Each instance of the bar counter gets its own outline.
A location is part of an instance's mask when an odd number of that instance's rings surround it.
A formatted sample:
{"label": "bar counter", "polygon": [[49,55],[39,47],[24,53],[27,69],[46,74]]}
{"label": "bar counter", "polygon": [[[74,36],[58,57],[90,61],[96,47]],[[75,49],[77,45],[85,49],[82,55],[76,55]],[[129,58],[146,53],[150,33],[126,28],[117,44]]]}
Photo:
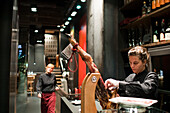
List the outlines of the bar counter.
{"label": "bar counter", "polygon": [[[81,100],[78,100],[78,98],[74,98],[73,96],[77,95],[77,94],[67,94],[61,90],[56,92],[56,113],[81,113],[81,102],[80,102]],[[97,111],[100,112],[102,109],[101,105],[100,105],[99,101],[97,99],[95,100]],[[80,94],[78,94],[80,96]]]}
{"label": "bar counter", "polygon": [[[67,96],[61,96],[61,94],[56,93],[57,98],[56,109],[56,113],[81,113],[81,102],[80,102],[81,100],[72,99],[68,98],[68,94]],[[119,107],[119,109],[105,109],[103,110],[101,106],[99,101],[97,99],[95,100],[97,111],[97,113],[170,113],[168,112],[157,108],[150,106],[152,107],[140,108],[136,107],[135,109],[135,107],[127,108]],[[74,95],[73,93],[72,95]]]}

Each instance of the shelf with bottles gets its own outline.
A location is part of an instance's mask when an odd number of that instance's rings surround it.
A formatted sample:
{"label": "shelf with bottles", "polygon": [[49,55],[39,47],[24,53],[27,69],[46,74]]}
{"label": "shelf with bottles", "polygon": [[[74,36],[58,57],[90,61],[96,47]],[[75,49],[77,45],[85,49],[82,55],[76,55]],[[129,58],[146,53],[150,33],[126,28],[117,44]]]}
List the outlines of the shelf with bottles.
{"label": "shelf with bottles", "polygon": [[[161,46],[165,45],[169,45],[170,44],[170,40],[165,40],[167,41],[157,42],[151,43],[142,45],[140,46],[148,48],[153,47]],[[129,48],[125,48],[121,50],[121,53],[129,51],[132,47],[127,47]]]}
{"label": "shelf with bottles", "polygon": [[[163,0],[159,0],[160,4],[158,6],[157,0],[131,0],[130,1],[122,7],[121,6],[120,10],[124,16],[125,19],[120,22],[120,25],[121,29],[127,29],[131,27],[137,27],[139,24],[144,25],[149,25],[151,22],[151,18],[159,17],[163,16],[166,17],[170,17],[170,0]],[[156,2],[155,6],[153,5],[154,1]],[[163,5],[160,5],[162,1],[165,1],[161,4]],[[123,2],[128,1],[130,0],[123,0],[125,1]],[[166,3],[164,2],[166,1]]]}
{"label": "shelf with bottles", "polygon": [[[133,47],[139,45],[143,47],[149,48],[152,47],[162,46],[166,45],[170,45],[170,40],[167,40],[155,42],[151,42],[151,35],[147,33],[145,33],[144,35],[143,33],[142,42],[138,42],[140,43],[136,44],[137,41],[135,40],[134,39],[132,43],[132,39],[130,43],[129,41],[128,44],[129,44],[127,48],[125,48],[122,50],[120,51],[122,52],[126,52],[132,48]],[[170,31],[168,32],[169,34],[168,35],[170,36]],[[141,38],[136,39],[138,40]],[[133,44],[134,42],[134,46]],[[143,44],[140,44],[141,43]]]}
{"label": "shelf with bottles", "polygon": [[164,7],[154,11],[148,14],[146,14],[146,15],[136,19],[136,20],[129,23],[127,25],[121,26],[121,29],[128,29],[132,27],[138,27],[140,25],[144,25],[142,26],[146,25],[150,25],[151,23],[151,18],[162,17],[166,17],[164,18],[169,17],[170,17],[170,4]]}
{"label": "shelf with bottles", "polygon": [[[144,3],[144,7],[138,8],[141,10],[141,14],[144,16],[140,16],[137,18],[134,17],[133,19],[131,18],[125,22],[129,23],[123,26],[120,26],[120,30],[125,31],[126,37],[127,35],[126,39],[128,40],[128,46],[122,51],[126,51],[130,49],[130,48],[138,45],[146,47],[151,47],[165,45],[170,44],[170,38],[167,37],[170,37],[170,4],[168,4],[162,7],[160,7],[153,11],[153,9],[150,13],[146,13],[147,12],[145,11],[149,12],[147,9],[145,2],[143,2],[144,0],[142,2]],[[154,35],[155,26],[154,28],[155,20],[159,20],[159,28],[157,32],[157,35],[163,34],[164,36],[164,38],[159,38],[162,36],[158,36],[157,40],[155,40]],[[137,5],[136,4],[135,2],[140,1],[136,0],[132,0],[130,3],[126,4],[123,8],[123,10],[127,9],[127,7],[129,7],[133,4]],[[163,19],[168,20],[168,23],[166,23],[168,25],[164,26],[162,26],[160,21]],[[142,8],[146,9],[144,10],[145,14],[144,12],[143,14]],[[161,31],[162,29],[163,27],[163,31]],[[147,0],[150,1],[152,1],[151,0]],[[153,1],[155,0],[152,0]],[[165,25],[165,22],[164,24]]]}
{"label": "shelf with bottles", "polygon": [[168,40],[170,40],[170,17],[168,18],[164,19],[166,18],[157,18],[152,20],[152,43],[159,42],[164,42]]}
{"label": "shelf with bottles", "polygon": [[[170,0],[130,0],[124,0],[124,4],[120,9],[121,12],[128,12],[132,10],[136,10],[140,8],[142,8],[143,4],[144,6],[143,2],[146,2],[147,7],[151,7],[152,9],[151,10],[153,11],[160,8],[165,6],[169,4],[170,2]],[[158,1],[159,1],[159,5],[158,2]]]}

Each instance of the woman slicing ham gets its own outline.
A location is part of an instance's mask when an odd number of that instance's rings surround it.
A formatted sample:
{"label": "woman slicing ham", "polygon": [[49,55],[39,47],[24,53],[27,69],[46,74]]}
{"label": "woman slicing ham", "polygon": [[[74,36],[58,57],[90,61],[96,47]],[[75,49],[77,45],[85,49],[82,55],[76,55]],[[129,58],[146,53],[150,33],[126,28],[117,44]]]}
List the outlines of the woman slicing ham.
{"label": "woman slicing ham", "polygon": [[116,86],[118,89],[118,94],[121,96],[132,97],[145,98],[152,99],[156,99],[157,90],[158,84],[158,77],[156,73],[154,72],[149,72],[147,69],[147,65],[149,61],[149,54],[147,51],[147,49],[140,46],[137,46],[129,50],[128,54],[130,66],[133,72],[133,73],[128,76],[124,81],[121,81],[113,79],[107,79],[105,82],[106,88],[108,88],[110,90],[114,89]]}

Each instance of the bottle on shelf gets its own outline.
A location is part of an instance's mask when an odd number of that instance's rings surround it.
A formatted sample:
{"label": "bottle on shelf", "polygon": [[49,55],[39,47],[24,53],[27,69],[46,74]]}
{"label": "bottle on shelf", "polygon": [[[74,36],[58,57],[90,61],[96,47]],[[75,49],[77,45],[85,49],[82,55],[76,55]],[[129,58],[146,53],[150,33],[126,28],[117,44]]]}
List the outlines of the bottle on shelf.
{"label": "bottle on shelf", "polygon": [[136,36],[135,41],[135,45],[138,46],[142,45],[143,35],[142,37],[143,33],[142,34],[143,30],[142,26],[139,26],[139,27],[135,29],[135,38]]}
{"label": "bottle on shelf", "polygon": [[168,20],[166,24],[167,26],[165,32],[165,40],[170,40],[170,20]]}
{"label": "bottle on shelf", "polygon": [[139,46],[140,44],[139,31],[139,29],[137,27],[135,30],[136,37],[135,35],[136,39],[135,42],[136,40],[136,46]]}
{"label": "bottle on shelf", "polygon": [[160,35],[160,41],[165,41],[165,19],[162,19],[161,22]]}
{"label": "bottle on shelf", "polygon": [[148,0],[147,13],[148,15],[151,11],[152,7],[151,3],[152,5],[151,0]]}
{"label": "bottle on shelf", "polygon": [[165,4],[165,0],[160,0],[160,7],[163,7]]}
{"label": "bottle on shelf", "polygon": [[153,39],[153,42],[159,42],[159,30],[158,21],[156,20],[154,25],[153,28],[153,37],[152,35]]}
{"label": "bottle on shelf", "polygon": [[156,0],[152,0],[152,11],[155,11],[156,9]]}
{"label": "bottle on shelf", "polygon": [[142,12],[142,16],[145,16],[147,13],[147,6],[145,0],[143,3]]}
{"label": "bottle on shelf", "polygon": [[75,98],[79,97],[78,96],[78,90],[79,89],[75,88]]}
{"label": "bottle on shelf", "polygon": [[156,0],[156,9],[159,9],[160,7],[160,0]]}
{"label": "bottle on shelf", "polygon": [[142,44],[147,44],[151,43],[151,38],[150,31],[150,27],[144,27],[142,31]]}
{"label": "bottle on shelf", "polygon": [[165,5],[168,5],[170,2],[170,0],[165,0]]}
{"label": "bottle on shelf", "polygon": [[143,28],[141,27],[139,27],[138,38],[139,36],[139,45],[142,45],[143,43]]}
{"label": "bottle on shelf", "polygon": [[136,45],[136,36],[135,29],[132,29],[131,35],[132,39],[132,47],[135,47]]}
{"label": "bottle on shelf", "polygon": [[132,47],[132,41],[131,34],[131,30],[128,30],[128,46],[131,47]]}

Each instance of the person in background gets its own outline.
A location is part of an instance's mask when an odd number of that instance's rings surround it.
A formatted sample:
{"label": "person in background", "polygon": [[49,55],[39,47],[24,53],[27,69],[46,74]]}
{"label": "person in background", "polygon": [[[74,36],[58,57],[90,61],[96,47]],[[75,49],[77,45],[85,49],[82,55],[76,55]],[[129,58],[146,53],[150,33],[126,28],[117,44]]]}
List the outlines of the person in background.
{"label": "person in background", "polygon": [[55,91],[59,90],[59,89],[56,83],[56,78],[54,74],[52,74],[53,68],[54,70],[54,65],[50,63],[50,65],[49,63],[46,67],[46,72],[40,75],[39,79],[38,79],[36,87],[37,91],[38,97],[41,98],[41,113],[55,113],[56,97]]}
{"label": "person in background", "polygon": [[147,65],[149,62],[149,54],[147,51],[147,49],[140,46],[137,46],[129,50],[128,54],[130,66],[133,72],[133,73],[128,76],[124,81],[121,81],[113,79],[107,79],[105,82],[106,88],[108,88],[110,90],[114,89],[116,87],[118,88],[118,92],[119,96],[131,97],[144,98],[152,99],[156,99],[158,83],[158,75],[154,72],[149,72],[147,69]]}

